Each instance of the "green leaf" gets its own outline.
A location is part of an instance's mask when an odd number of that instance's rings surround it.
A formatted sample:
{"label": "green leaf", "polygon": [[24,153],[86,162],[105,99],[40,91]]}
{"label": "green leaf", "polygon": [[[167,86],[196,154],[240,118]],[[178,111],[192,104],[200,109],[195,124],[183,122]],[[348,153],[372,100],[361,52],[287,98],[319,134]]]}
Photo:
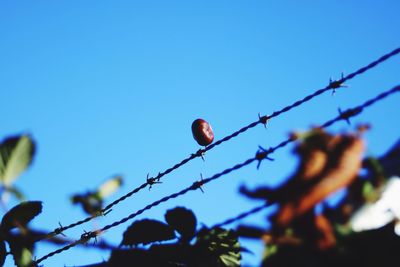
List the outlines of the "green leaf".
{"label": "green leaf", "polygon": [[41,213],[42,209],[42,202],[38,201],[30,201],[28,202],[24,202],[14,207],[4,215],[1,224],[1,228],[7,231],[13,228],[18,227],[24,227],[36,216]]}
{"label": "green leaf", "polygon": [[162,222],[155,220],[146,219],[134,222],[123,234],[123,239],[121,245],[134,246],[140,244],[148,244],[154,242],[164,241],[169,240],[176,238],[174,230],[168,225]]}
{"label": "green leaf", "polygon": [[103,183],[99,188],[97,194],[99,198],[103,200],[104,199],[117,191],[121,186],[123,182],[123,178],[120,176],[116,176],[112,178]]}
{"label": "green leaf", "polygon": [[239,243],[237,234],[233,231],[225,230],[221,228],[217,228],[209,229],[203,228],[199,233],[195,245],[202,248],[206,247],[210,254],[217,258],[219,264],[216,266],[235,267],[240,266],[241,262],[241,248]]}
{"label": "green leaf", "polygon": [[31,251],[30,250],[26,248],[22,248],[20,252],[20,256],[17,260],[16,262],[18,267],[30,267],[32,262],[32,256],[33,256]]}
{"label": "green leaf", "polygon": [[33,156],[35,152],[35,145],[32,139],[27,135],[23,135],[17,136],[10,137],[4,140],[0,145],[0,181],[6,186],[11,185],[16,178],[29,166],[32,161]]}
{"label": "green leaf", "polygon": [[4,188],[6,192],[10,193],[11,194],[17,199],[21,202],[27,201],[26,200],[25,195],[17,188],[14,186],[10,186],[12,187],[8,187]]}
{"label": "green leaf", "polygon": [[195,234],[197,221],[195,216],[193,212],[183,207],[177,207],[175,208],[167,211],[165,215],[165,218],[168,224],[172,227],[181,235],[182,239],[186,241],[190,241],[193,237]]}
{"label": "green leaf", "polygon": [[13,256],[15,265],[18,267],[31,267],[33,262],[32,259],[33,259],[33,255],[32,250],[26,247],[20,246],[20,244],[10,244],[11,253]]}

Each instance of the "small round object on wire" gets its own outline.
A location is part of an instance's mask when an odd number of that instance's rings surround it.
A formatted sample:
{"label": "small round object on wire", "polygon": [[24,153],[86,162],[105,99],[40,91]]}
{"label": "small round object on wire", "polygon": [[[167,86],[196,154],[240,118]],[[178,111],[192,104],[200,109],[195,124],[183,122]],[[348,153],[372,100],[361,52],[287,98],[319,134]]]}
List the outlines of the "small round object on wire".
{"label": "small round object on wire", "polygon": [[208,122],[203,119],[200,118],[193,121],[192,126],[192,133],[194,138],[197,142],[198,144],[202,146],[206,146],[212,143],[214,139],[214,134],[211,126]]}

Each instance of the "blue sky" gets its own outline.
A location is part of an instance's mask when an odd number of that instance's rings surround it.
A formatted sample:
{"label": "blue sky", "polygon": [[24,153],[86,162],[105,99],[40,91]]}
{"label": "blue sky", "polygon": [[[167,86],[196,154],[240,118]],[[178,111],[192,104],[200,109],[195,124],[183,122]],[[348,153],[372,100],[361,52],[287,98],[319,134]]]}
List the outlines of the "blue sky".
{"label": "blue sky", "polygon": [[[50,230],[82,218],[82,211],[68,202],[72,194],[92,189],[114,174],[123,174],[126,184],[112,199],[129,191],[145,181],[147,173],[155,175],[199,149],[191,134],[191,122],[199,116],[211,122],[217,140],[257,119],[257,113],[269,114],[328,84],[330,78],[340,78],[341,72],[350,73],[400,46],[400,4],[397,0],[375,1],[271,1],[87,1],[0,1],[0,82],[2,123],[0,137],[27,132],[32,134],[39,147],[33,165],[17,182],[17,186],[32,200],[43,200],[44,211],[34,222],[34,227]],[[353,106],[399,84],[399,56],[349,82],[350,87],[341,89],[333,96],[328,93],[270,122],[266,130],[260,126],[209,152],[204,162],[198,158],[167,177],[150,191],[146,189],[117,207],[106,218],[66,233],[71,238],[77,238],[86,230],[92,230],[123,217],[155,200],[189,185],[201,176],[207,177],[254,155],[259,145],[270,147],[285,139],[291,130],[307,128],[336,116],[338,107],[345,108]],[[274,163],[265,162],[258,172],[253,165],[205,186],[205,193],[193,192],[143,214],[138,219],[147,217],[161,219],[166,209],[180,204],[194,210],[200,222],[211,225],[260,204],[246,199],[237,193],[239,185],[273,184],[291,174],[297,162],[289,147],[276,153]],[[394,96],[367,110],[352,122],[370,122],[373,129],[366,135],[369,155],[381,155],[400,137],[397,115],[399,96]],[[74,249],[44,262],[44,266],[73,266],[97,262],[107,258],[107,254],[89,250]],[[260,244],[245,241],[247,246],[254,249],[255,255],[245,255],[244,263],[253,264],[258,261],[262,250]],[[104,238],[117,244],[129,223],[105,233]],[[266,226],[265,213],[244,220],[249,223]],[[39,257],[53,249],[50,245],[37,248]],[[343,130],[352,128],[343,123],[331,129]],[[13,266],[9,259],[5,266]]]}

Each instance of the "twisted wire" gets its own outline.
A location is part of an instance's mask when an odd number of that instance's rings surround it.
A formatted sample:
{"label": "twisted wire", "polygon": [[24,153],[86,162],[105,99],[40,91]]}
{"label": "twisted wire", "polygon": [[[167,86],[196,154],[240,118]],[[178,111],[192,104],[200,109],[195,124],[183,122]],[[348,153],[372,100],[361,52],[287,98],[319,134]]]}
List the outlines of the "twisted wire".
{"label": "twisted wire", "polygon": [[360,75],[382,63],[394,56],[400,53],[400,48],[398,48],[382,56],[376,60],[338,80],[332,81],[324,88],[320,89],[309,95],[308,95],[292,104],[272,113],[271,115],[259,116],[259,120],[255,121],[225,137],[211,144],[203,149],[199,149],[196,153],[192,154],[178,163],[162,172],[159,172],[157,176],[150,178],[148,178],[146,182],[112,202],[95,215],[92,215],[82,220],[70,224],[66,226],[60,226],[48,234],[48,237],[60,234],[65,231],[90,221],[95,218],[105,214],[109,211],[116,205],[147,187],[159,182],[161,178],[186,164],[195,158],[202,157],[204,153],[239,135],[260,124],[266,124],[271,119],[289,111],[294,108],[299,106],[324,93],[331,90],[335,90],[343,86],[343,83]]}
{"label": "twisted wire", "polygon": [[266,203],[239,214],[239,215],[236,216],[225,220],[225,221],[216,224],[211,228],[219,228],[241,220],[249,216],[257,213],[261,211],[270,206],[270,204],[266,202]]}
{"label": "twisted wire", "polygon": [[[326,122],[319,127],[325,128],[330,126],[336,122],[342,120],[346,120],[351,117],[353,117],[361,113],[364,109],[389,96],[390,95],[400,91],[400,86],[397,86],[385,92],[384,92],[373,98],[367,101],[361,105],[354,108],[351,108],[344,112],[340,114],[336,117]],[[249,216],[257,213],[269,207],[270,205],[267,201],[266,203],[251,209],[240,214],[234,217],[227,219],[220,223],[214,225],[213,227],[220,227],[228,225],[241,220]]]}
{"label": "twisted wire", "polygon": [[[131,214],[125,217],[120,220],[105,226],[98,230],[86,233],[78,240],[70,244],[52,252],[42,257],[35,261],[35,265],[55,255],[66,251],[79,244],[86,243],[92,238],[96,237],[103,232],[120,225],[150,209],[170,200],[186,194],[187,193],[201,188],[205,184],[222,177],[232,172],[242,168],[256,161],[260,162],[264,160],[269,160],[268,156],[277,150],[284,147],[297,139],[291,136],[290,138],[269,149],[262,149],[258,150],[255,156],[246,160],[208,178],[197,181],[188,187],[178,192],[165,197],[158,200]],[[347,120],[351,117],[357,116],[366,108],[397,92],[400,92],[400,85],[382,93],[360,105],[349,109],[341,113],[336,117],[326,122],[319,127],[325,128],[335,123],[343,120]],[[257,207],[236,217],[225,221],[221,224],[225,225],[244,218],[261,210],[261,207]],[[268,207],[265,203],[263,207]]]}

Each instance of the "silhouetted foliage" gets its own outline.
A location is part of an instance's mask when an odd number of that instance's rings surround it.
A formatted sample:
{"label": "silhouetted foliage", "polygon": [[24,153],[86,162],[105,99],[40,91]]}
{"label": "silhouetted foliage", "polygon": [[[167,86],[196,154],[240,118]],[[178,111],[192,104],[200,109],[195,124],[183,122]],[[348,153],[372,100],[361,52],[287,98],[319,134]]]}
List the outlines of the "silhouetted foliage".
{"label": "silhouetted foliage", "polygon": [[[240,266],[241,250],[238,240],[238,236],[232,231],[228,231],[221,228],[215,228],[211,229],[203,228],[196,234],[196,218],[192,211],[182,207],[177,207],[166,212],[165,217],[168,224],[159,221],[146,219],[134,222],[124,233],[121,245],[134,246],[132,249],[118,249],[114,250],[108,262],[104,266],[121,266],[127,262],[134,262],[140,266],[188,266],[233,267]],[[177,239],[174,230],[181,234],[181,238],[172,243],[164,244],[159,244],[159,242]],[[151,244],[150,248],[138,247],[139,244]],[[192,245],[189,241],[195,237],[195,241]]]}
{"label": "silhouetted foliage", "polygon": [[8,231],[16,227],[21,228],[26,227],[27,224],[42,211],[42,202],[38,201],[30,201],[28,202],[24,202],[14,207],[3,216],[1,223],[1,227],[2,231]]}
{"label": "silhouetted foliage", "polygon": [[173,229],[168,225],[162,222],[155,220],[146,219],[134,222],[123,234],[123,239],[121,245],[134,246],[139,244],[143,244],[145,245],[153,242],[160,241],[164,241],[173,239],[176,237]]}
{"label": "silhouetted foliage", "polygon": [[[32,262],[33,252],[36,239],[31,233],[27,224],[42,211],[42,202],[38,201],[32,201],[28,202],[24,202],[14,207],[3,216],[0,228],[0,235],[3,239],[0,244],[0,261],[4,261],[4,257],[6,253],[2,254],[5,249],[5,242],[9,244],[10,251],[13,256],[16,266],[22,266],[20,267],[29,266]],[[18,231],[11,231],[16,227]]]}
{"label": "silhouetted foliage", "polygon": [[5,242],[2,240],[0,240],[0,266],[3,266],[4,263],[6,258],[6,252],[7,254]]}
{"label": "silhouetted foliage", "polygon": [[195,216],[192,211],[187,209],[183,207],[177,207],[174,209],[168,210],[165,215],[165,219],[170,226],[178,232],[181,236],[181,240],[185,242],[190,241],[194,236],[196,232],[196,227],[197,221]]}

